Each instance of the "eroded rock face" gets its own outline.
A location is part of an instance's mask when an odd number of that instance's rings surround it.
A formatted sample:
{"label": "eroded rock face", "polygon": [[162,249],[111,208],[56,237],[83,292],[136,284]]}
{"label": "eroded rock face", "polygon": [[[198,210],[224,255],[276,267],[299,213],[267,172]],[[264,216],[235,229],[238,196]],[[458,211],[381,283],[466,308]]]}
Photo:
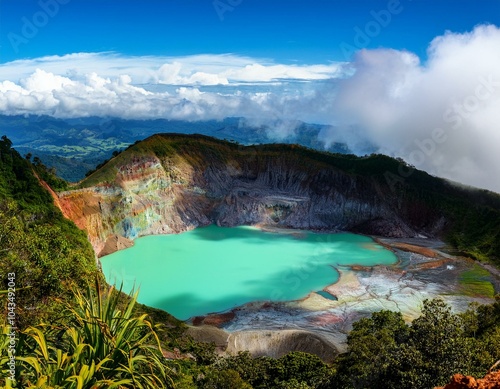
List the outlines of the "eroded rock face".
{"label": "eroded rock face", "polygon": [[281,331],[243,331],[231,333],[228,339],[228,344],[226,352],[230,354],[236,354],[241,351],[248,350],[253,357],[268,356],[278,358],[290,352],[299,351],[316,355],[324,361],[329,363],[333,361],[338,354],[338,350],[335,346],[320,335],[305,331],[295,330],[283,330]]}
{"label": "eroded rock face", "polygon": [[195,341],[209,343],[213,343],[215,346],[217,351],[222,354],[227,349],[229,334],[223,330],[212,326],[203,325],[205,326],[196,327],[190,326],[186,331],[186,335],[191,336]]}
{"label": "eroded rock face", "polygon": [[367,177],[354,176],[326,165],[322,168],[305,166],[289,158],[274,156],[235,155],[233,159],[205,155],[203,150],[197,150],[187,158],[176,157],[138,156],[124,161],[114,167],[112,179],[84,189],[71,191],[60,194],[58,203],[63,212],[81,228],[86,230],[96,253],[100,256],[109,253],[114,245],[105,243],[117,236],[132,240],[143,235],[177,233],[213,223],[224,226],[253,225],[320,230],[341,230],[395,237],[409,237],[421,234],[432,236],[442,227],[442,217],[434,213],[426,220],[425,227],[405,216],[412,205],[396,198],[390,191],[384,192],[376,182]]}
{"label": "eroded rock face", "polygon": [[290,352],[297,351],[305,352],[316,355],[324,361],[328,363],[332,362],[339,353],[338,349],[335,344],[321,334],[309,331],[289,329],[285,330],[250,330],[238,331],[230,333],[215,327],[205,325],[198,327],[189,326],[186,333],[198,342],[214,343],[219,354],[224,355],[235,355],[243,351],[247,351],[255,357],[266,356],[278,358]]}

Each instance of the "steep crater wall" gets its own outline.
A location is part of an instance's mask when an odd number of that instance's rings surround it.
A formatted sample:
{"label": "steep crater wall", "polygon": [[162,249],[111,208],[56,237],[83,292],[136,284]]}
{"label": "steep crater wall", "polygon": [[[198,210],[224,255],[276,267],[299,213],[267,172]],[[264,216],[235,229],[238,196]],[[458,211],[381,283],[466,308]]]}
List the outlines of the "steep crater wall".
{"label": "steep crater wall", "polygon": [[177,233],[213,223],[223,226],[254,225],[317,230],[338,230],[381,235],[389,237],[435,236],[441,232],[445,223],[444,216],[423,204],[417,204],[411,199],[406,200],[370,176],[352,174],[326,164],[299,158],[289,153],[250,153],[245,151],[229,152],[200,147],[192,150],[163,155],[153,153],[129,155],[125,158],[119,158],[107,167],[107,179],[85,188],[59,194],[59,204],[65,215],[86,231],[98,256],[102,256],[128,245],[129,241],[144,235]]}

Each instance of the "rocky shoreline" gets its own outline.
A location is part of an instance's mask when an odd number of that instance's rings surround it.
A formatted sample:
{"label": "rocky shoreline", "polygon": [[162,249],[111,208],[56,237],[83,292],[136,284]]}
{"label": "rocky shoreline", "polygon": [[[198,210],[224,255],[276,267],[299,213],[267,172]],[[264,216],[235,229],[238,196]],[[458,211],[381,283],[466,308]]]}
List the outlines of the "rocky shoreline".
{"label": "rocky shoreline", "polygon": [[[333,356],[346,350],[346,338],[354,322],[375,312],[383,309],[400,311],[407,322],[419,316],[423,300],[439,297],[446,301],[455,311],[463,311],[473,302],[484,304],[493,302],[492,296],[472,296],[465,293],[461,278],[462,273],[470,270],[477,263],[453,256],[442,251],[444,245],[441,241],[424,239],[418,240],[391,239],[376,237],[376,241],[395,252],[399,259],[398,263],[388,266],[363,267],[353,266],[339,268],[340,279],[334,284],[323,289],[337,299],[329,299],[313,291],[302,300],[285,302],[253,302],[224,313],[199,317],[190,322],[193,326],[199,325],[196,339],[210,341],[210,336],[204,337],[204,329],[217,327],[221,334],[226,334],[226,343],[220,350],[230,353],[248,350],[254,355],[262,355],[265,343],[267,348],[267,355],[275,355],[280,349],[288,349],[298,351],[307,351],[300,341],[294,342],[294,337],[277,336],[281,331],[295,331],[312,336],[322,345],[317,351],[306,349],[327,361],[327,356]],[[493,285],[497,285],[500,279],[496,273],[492,272],[489,277]],[[288,347],[282,346],[286,342]]]}

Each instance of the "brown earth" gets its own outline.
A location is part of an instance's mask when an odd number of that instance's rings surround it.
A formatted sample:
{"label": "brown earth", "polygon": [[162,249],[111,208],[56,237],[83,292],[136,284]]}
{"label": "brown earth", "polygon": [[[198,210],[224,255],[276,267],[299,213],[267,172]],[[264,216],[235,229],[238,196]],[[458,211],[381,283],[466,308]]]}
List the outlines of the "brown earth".
{"label": "brown earth", "polygon": [[226,313],[217,314],[213,314],[205,316],[198,316],[193,318],[192,322],[194,326],[208,325],[211,326],[220,327],[226,323],[229,322],[235,318],[235,313],[231,311]]}
{"label": "brown earth", "polygon": [[465,376],[461,374],[456,374],[451,378],[450,383],[442,387],[434,389],[500,389],[500,372],[491,372],[481,379],[476,379],[470,376]]}
{"label": "brown earth", "polygon": [[[375,238],[376,242],[389,250],[394,251],[394,249],[398,249],[404,251],[421,255],[427,258],[436,259],[432,261],[429,261],[412,264],[411,269],[414,270],[421,270],[425,269],[425,270],[438,268],[451,261],[449,258],[445,257],[435,250],[435,249],[402,242],[391,242],[389,243],[383,242],[379,239]],[[352,270],[366,270],[361,267],[357,268],[353,265]]]}
{"label": "brown earth", "polygon": [[360,265],[354,265],[350,266],[351,270],[356,271],[367,271],[369,272],[373,270],[373,267],[364,266]]}
{"label": "brown earth", "polygon": [[109,236],[105,243],[103,248],[97,256],[101,257],[123,249],[133,246],[133,241],[117,234],[112,234],[114,235]]}
{"label": "brown earth", "polygon": [[411,269],[434,269],[438,268],[451,261],[450,259],[439,259],[439,260],[427,262],[424,262],[413,265]]}
{"label": "brown earth", "polygon": [[388,243],[384,242],[379,239],[375,238],[375,241],[379,244],[391,250],[393,249],[397,249],[408,252],[419,254],[429,258],[444,258],[432,248],[424,247],[402,242],[392,242]]}

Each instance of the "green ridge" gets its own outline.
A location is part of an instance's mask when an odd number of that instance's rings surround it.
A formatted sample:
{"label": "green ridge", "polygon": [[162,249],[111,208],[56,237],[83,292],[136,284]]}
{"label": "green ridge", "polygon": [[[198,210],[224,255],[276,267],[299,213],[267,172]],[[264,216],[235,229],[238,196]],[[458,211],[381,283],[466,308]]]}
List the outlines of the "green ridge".
{"label": "green ridge", "polygon": [[[458,250],[476,259],[500,263],[500,195],[486,190],[460,186],[443,179],[435,177],[407,165],[403,161],[378,154],[362,157],[346,154],[334,154],[326,152],[320,152],[297,145],[280,144],[245,146],[201,135],[167,134],[157,134],[133,145],[110,160],[99,169],[82,181],[78,187],[87,187],[114,182],[118,166],[124,165],[134,157],[147,156],[157,156],[162,162],[168,159],[185,161],[200,171],[210,164],[226,164],[230,161],[241,163],[253,164],[255,170],[266,167],[262,164],[278,159],[296,170],[305,172],[311,176],[324,169],[333,169],[377,188],[377,193],[369,193],[370,196],[378,196],[382,199],[392,199],[401,216],[417,227],[425,226],[431,216],[442,215],[446,220],[446,224],[441,232],[441,238]],[[411,168],[411,173],[406,177],[401,176],[400,171],[408,172]]]}

